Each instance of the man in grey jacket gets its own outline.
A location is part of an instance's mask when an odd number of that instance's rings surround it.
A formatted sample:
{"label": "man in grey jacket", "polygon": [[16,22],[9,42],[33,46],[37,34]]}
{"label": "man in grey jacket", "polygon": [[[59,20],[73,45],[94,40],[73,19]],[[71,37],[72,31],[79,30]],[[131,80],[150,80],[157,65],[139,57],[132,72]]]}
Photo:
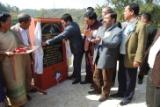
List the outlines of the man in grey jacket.
{"label": "man in grey jacket", "polygon": [[49,45],[53,45],[58,42],[62,41],[64,39],[68,39],[70,43],[70,45],[71,51],[74,57],[73,64],[73,73],[71,77],[72,77],[74,78],[74,82],[73,80],[72,84],[76,84],[80,82],[81,80],[81,66],[83,54],[83,39],[81,35],[80,29],[77,23],[73,22],[72,18],[70,14],[64,14],[61,18],[62,19],[61,21],[64,27],[64,31],[57,36],[51,39],[46,41],[45,43]]}
{"label": "man in grey jacket", "polygon": [[[96,45],[94,51],[93,63],[95,64],[95,70],[93,76],[93,80],[95,84],[95,88],[94,90],[89,92],[90,94],[94,94],[99,93],[101,92],[101,96],[99,100],[101,102],[107,99],[109,95],[111,86],[112,84],[112,77],[114,70],[114,66],[115,68],[117,59],[116,54],[116,50],[120,43],[120,38],[121,30],[118,26],[117,28],[116,22],[117,14],[113,12],[114,13],[108,13],[104,18],[104,22],[103,26],[99,28],[97,34],[96,38],[92,40]],[[100,81],[100,76],[102,72],[103,82],[103,86],[101,86]]]}

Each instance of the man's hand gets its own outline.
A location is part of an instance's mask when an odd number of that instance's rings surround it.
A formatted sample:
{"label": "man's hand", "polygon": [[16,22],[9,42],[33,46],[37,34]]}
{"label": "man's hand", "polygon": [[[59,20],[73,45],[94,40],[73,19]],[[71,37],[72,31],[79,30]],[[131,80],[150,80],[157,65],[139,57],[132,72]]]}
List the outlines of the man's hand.
{"label": "man's hand", "polygon": [[136,68],[138,68],[140,66],[140,62],[134,61],[133,63],[133,67]]}
{"label": "man's hand", "polygon": [[91,40],[91,42],[96,44],[100,43],[101,39],[100,37],[96,37],[96,38]]}
{"label": "man's hand", "polygon": [[84,36],[92,36],[92,31],[90,30],[84,30]]}
{"label": "man's hand", "polygon": [[42,42],[41,45],[43,46],[47,46],[47,43],[46,42]]}

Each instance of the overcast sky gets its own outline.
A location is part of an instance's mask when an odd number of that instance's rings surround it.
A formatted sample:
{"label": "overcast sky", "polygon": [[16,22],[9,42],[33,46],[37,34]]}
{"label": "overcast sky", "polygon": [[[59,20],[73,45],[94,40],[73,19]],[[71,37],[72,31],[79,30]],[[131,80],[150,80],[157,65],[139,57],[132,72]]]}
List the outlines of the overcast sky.
{"label": "overcast sky", "polygon": [[104,2],[107,0],[0,0],[1,3],[8,4],[12,6],[16,6],[21,9],[40,9],[45,8],[43,9],[58,8],[73,8],[80,9],[85,8],[90,6],[94,7],[98,4],[99,5],[103,5],[107,2]]}

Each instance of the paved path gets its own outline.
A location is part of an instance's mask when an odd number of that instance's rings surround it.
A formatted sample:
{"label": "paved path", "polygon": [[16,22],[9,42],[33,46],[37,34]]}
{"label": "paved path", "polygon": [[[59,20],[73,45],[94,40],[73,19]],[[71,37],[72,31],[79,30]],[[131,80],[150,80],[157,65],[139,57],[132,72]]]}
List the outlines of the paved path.
{"label": "paved path", "polygon": [[[72,81],[71,80],[67,80],[47,90],[48,94],[46,95],[42,95],[39,93],[31,94],[32,98],[33,99],[29,102],[27,104],[25,107],[120,107],[119,102],[122,100],[120,99],[108,99],[107,101],[101,102],[103,103],[98,102],[98,100],[100,96],[96,95],[88,95],[88,91],[90,90],[88,83],[87,85],[75,84],[77,85],[72,85]],[[147,107],[145,102],[146,78],[145,79],[143,85],[137,85],[134,98],[133,99],[132,103],[125,106],[123,107]],[[111,93],[115,93],[117,90],[117,82],[115,86],[111,89]],[[85,74],[83,71],[82,75],[83,78]],[[84,68],[84,63],[82,64],[82,68]],[[84,70],[85,69],[81,70],[84,71]],[[84,62],[84,60],[82,61]],[[72,71],[71,69],[70,71]]]}
{"label": "paved path", "polygon": [[[28,107],[120,107],[119,103],[121,99],[109,99],[106,101],[102,103],[98,102],[99,95],[88,95],[87,93],[89,89],[89,85],[83,85],[79,84],[75,85],[70,84],[73,82],[71,80],[67,80],[47,90],[49,94],[45,95],[41,95],[40,93],[31,94],[32,98],[32,100],[25,106]],[[145,80],[143,85],[137,85],[136,91],[135,92],[135,96],[132,103],[123,107],[147,107],[145,103]],[[111,93],[115,93],[115,92],[117,89],[116,85],[114,88],[113,86]]]}

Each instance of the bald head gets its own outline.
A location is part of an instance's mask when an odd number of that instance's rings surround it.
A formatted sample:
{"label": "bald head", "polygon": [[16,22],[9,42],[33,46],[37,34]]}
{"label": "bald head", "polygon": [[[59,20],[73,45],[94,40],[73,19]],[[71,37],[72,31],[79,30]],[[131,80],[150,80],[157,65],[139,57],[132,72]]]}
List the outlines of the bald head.
{"label": "bald head", "polygon": [[28,29],[30,25],[31,21],[31,16],[27,14],[23,13],[22,13],[18,15],[18,21],[20,24],[21,28],[26,29]]}
{"label": "bald head", "polygon": [[23,13],[22,13],[18,15],[18,21],[19,23],[26,22],[30,21],[31,20],[31,16],[27,14]]}

